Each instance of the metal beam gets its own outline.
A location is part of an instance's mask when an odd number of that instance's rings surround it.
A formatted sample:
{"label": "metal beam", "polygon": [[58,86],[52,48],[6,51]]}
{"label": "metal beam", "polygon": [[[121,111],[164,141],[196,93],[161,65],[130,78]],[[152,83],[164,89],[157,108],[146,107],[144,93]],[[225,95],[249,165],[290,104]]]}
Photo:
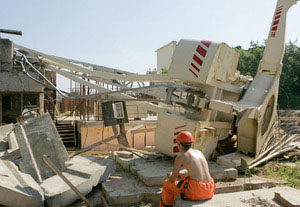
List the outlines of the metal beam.
{"label": "metal beam", "polygon": [[71,63],[65,60],[33,50],[19,45],[15,45],[15,48],[18,48],[32,53],[39,56],[43,57],[42,62],[48,64],[60,67],[61,68],[65,68],[74,71],[84,73],[88,75],[92,75],[97,77],[101,77],[107,79],[112,79],[128,81],[152,82],[162,82],[173,81],[168,75],[158,74],[152,74],[140,75],[136,74],[130,75],[124,75],[114,74],[106,72],[94,71],[78,65],[74,64]]}

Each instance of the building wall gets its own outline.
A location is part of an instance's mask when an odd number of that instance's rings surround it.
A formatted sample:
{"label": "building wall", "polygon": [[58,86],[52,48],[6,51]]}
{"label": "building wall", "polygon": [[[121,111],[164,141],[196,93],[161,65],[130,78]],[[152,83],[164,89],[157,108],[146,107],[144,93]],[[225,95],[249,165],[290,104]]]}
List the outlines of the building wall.
{"label": "building wall", "polygon": [[[11,72],[1,72],[0,75],[0,83],[1,87],[0,88],[0,92],[25,92],[23,91],[30,92],[43,92],[43,86],[40,84],[30,79],[21,72],[17,73],[18,74]],[[32,74],[34,73],[30,74],[34,77],[37,77],[37,74]]]}
{"label": "building wall", "polygon": [[[81,147],[83,148],[95,143],[112,136],[114,135],[112,128],[113,127],[105,127],[101,126],[97,125],[99,126],[84,126],[80,127],[81,139]],[[131,133],[127,134],[127,139],[130,146],[136,149],[145,149],[145,146],[154,146],[154,138],[155,130],[150,132],[135,134],[133,138],[133,135]],[[91,150],[94,151],[103,152],[117,150],[115,147],[104,144],[103,144]],[[135,126],[140,124],[133,121],[131,124],[127,124],[125,125],[125,129],[127,130]],[[156,126],[156,122],[152,122],[141,128],[139,129],[150,128],[155,128]],[[117,139],[115,139],[108,143],[117,144],[118,144]],[[134,142],[133,144],[133,140],[134,138]],[[145,140],[146,138],[146,142],[145,144]]]}

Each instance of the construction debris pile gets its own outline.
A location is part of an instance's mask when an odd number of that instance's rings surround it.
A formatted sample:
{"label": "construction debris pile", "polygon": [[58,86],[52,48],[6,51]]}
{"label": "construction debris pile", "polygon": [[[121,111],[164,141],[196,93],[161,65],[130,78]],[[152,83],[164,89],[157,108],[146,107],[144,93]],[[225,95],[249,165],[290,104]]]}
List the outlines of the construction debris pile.
{"label": "construction debris pile", "polygon": [[268,139],[264,144],[260,154],[259,154],[255,159],[248,163],[249,167],[249,169],[251,169],[269,160],[286,152],[296,149],[300,149],[300,143],[295,141],[300,139],[300,134],[296,135],[297,134],[289,135],[282,130],[278,129],[278,122],[276,122],[273,131],[274,132],[272,136],[268,137]]}
{"label": "construction debris pile", "polygon": [[[83,155],[79,155],[70,159],[51,118],[49,114],[44,114],[36,118],[31,118],[22,123],[5,125],[0,127],[0,204],[7,206],[44,206],[45,203],[48,206],[67,206],[82,196],[87,194],[91,191],[93,187],[106,180],[114,169],[114,161],[111,159],[101,159],[94,157]],[[68,184],[68,180],[79,192],[75,193]]]}
{"label": "construction debris pile", "polygon": [[280,119],[284,119],[279,121],[275,122],[268,137],[265,141],[259,154],[253,160],[248,163],[250,169],[259,165],[273,158],[285,153],[289,151],[300,149],[300,127],[298,124],[297,119],[300,119],[300,111],[281,111],[280,114],[281,115]]}
{"label": "construction debris pile", "polygon": [[290,134],[288,135],[295,134],[300,134],[300,111],[298,110],[281,110],[279,111],[280,121],[280,128],[286,132],[284,133]]}

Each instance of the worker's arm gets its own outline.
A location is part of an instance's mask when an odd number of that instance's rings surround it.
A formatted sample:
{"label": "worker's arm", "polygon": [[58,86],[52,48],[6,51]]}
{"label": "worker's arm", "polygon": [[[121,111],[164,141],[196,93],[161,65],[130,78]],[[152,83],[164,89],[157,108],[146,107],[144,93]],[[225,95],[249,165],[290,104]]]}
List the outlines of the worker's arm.
{"label": "worker's arm", "polygon": [[181,167],[183,163],[182,162],[182,158],[179,156],[177,156],[175,160],[174,167],[173,171],[169,178],[169,181],[173,182],[177,179],[179,174],[180,168]]}

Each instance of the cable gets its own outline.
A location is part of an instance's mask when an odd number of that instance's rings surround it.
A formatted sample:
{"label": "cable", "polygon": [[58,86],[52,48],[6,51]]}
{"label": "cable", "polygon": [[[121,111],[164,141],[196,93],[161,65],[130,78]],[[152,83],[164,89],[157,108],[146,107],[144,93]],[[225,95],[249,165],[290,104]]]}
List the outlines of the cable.
{"label": "cable", "polygon": [[[56,88],[54,84],[50,81],[38,70],[30,63],[25,55],[17,51],[16,52],[20,55],[21,55],[28,65],[41,76],[44,80],[48,82],[48,84],[52,86],[52,87],[56,89],[56,90],[60,95],[64,96],[64,94],[57,88]],[[23,69],[23,70],[25,69],[24,64],[20,61],[18,62],[20,62]]]}

